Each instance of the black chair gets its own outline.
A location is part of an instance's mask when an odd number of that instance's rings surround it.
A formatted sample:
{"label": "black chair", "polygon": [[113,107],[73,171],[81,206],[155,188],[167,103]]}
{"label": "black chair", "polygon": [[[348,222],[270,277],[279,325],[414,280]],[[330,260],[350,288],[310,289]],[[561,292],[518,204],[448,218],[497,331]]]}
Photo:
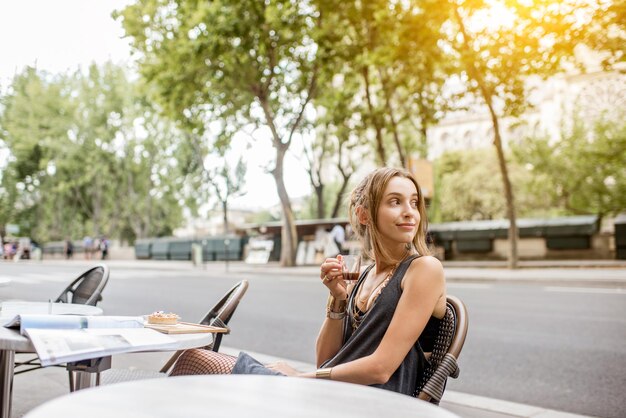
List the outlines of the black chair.
{"label": "black chair", "polygon": [[[228,328],[227,334],[231,332],[228,324],[234,313],[240,301],[245,294],[248,288],[248,280],[242,280],[232,287],[208,312],[199,322],[200,324]],[[135,380],[165,377],[184,350],[179,350],[172,356],[158,372],[154,371],[131,369],[111,369],[101,372],[101,376],[99,380],[96,384],[109,384]],[[209,346],[203,348],[217,352],[221,344],[223,333],[214,334],[213,343]]]}
{"label": "black chair", "polygon": [[448,294],[446,312],[441,324],[430,359],[430,365],[424,372],[422,380],[418,385],[415,396],[421,399],[437,405],[439,404],[443,395],[448,377],[457,378],[460,370],[457,361],[465,341],[468,329],[468,314],[464,303],[457,297]]}
{"label": "black chair", "polygon": [[[109,276],[109,270],[108,266],[102,264],[91,268],[83,273],[76,279],[69,284],[54,301],[56,303],[67,303],[82,304],[96,306],[98,302],[102,300],[102,292],[108,282]],[[23,361],[15,361],[14,366],[14,373],[15,375],[39,369],[43,367],[40,363],[38,357]],[[62,365],[58,367],[66,367]],[[23,369],[17,370],[19,368]]]}
{"label": "black chair", "polygon": [[91,268],[82,274],[63,290],[54,302],[61,303],[67,303],[82,304],[96,306],[98,302],[102,300],[102,293],[109,279],[109,267],[103,264]]}

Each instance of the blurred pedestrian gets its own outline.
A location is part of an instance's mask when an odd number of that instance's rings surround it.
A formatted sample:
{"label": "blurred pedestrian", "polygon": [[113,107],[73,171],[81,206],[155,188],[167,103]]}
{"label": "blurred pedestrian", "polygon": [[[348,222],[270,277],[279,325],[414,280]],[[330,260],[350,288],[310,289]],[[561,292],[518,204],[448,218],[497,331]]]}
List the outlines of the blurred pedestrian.
{"label": "blurred pedestrian", "polygon": [[83,239],[84,255],[85,259],[90,259],[92,258],[93,246],[93,239],[89,236],[85,236]]}
{"label": "blurred pedestrian", "polygon": [[65,255],[67,260],[72,259],[73,255],[73,250],[74,250],[72,241],[69,239],[68,238],[65,242]]}
{"label": "blurred pedestrian", "polygon": [[109,242],[107,238],[103,236],[100,240],[100,244],[101,258],[103,260],[107,259],[108,255],[109,246]]}
{"label": "blurred pedestrian", "polygon": [[343,247],[344,246],[345,238],[346,234],[344,229],[340,224],[336,224],[332,229],[330,232],[331,237],[337,246],[338,250],[340,254],[345,254],[345,251]]}

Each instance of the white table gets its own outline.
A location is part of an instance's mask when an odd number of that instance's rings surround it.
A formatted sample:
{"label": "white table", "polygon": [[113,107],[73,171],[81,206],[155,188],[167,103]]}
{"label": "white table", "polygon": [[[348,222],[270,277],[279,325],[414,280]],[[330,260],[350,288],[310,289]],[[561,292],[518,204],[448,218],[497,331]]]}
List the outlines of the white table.
{"label": "white table", "polygon": [[131,414],[135,418],[183,417],[188,418],[226,417],[231,418],[267,417],[272,418],[318,418],[322,417],[367,418],[393,417],[397,418],[420,417],[449,418],[458,417],[450,412],[418,399],[381,389],[327,380],[253,375],[207,375],[174,377],[129,382],[99,387],[77,392],[51,400],[28,413],[25,418],[46,418],[53,417],[76,418],[106,418]]}
{"label": "white table", "polygon": [[[92,316],[102,315],[103,310],[97,307],[78,304],[52,303],[51,310],[49,302],[4,302],[5,309],[0,310],[0,418],[10,418],[12,391],[12,384],[14,373],[14,357],[16,352],[23,353],[34,353],[35,351],[29,339],[21,335],[17,329],[9,329],[2,326],[17,314],[45,314],[49,313],[58,314],[68,314]],[[213,343],[213,334],[207,333],[199,333],[195,334],[170,334],[169,336],[179,343],[173,350],[179,350],[206,346]],[[79,373],[79,387],[85,387],[91,385],[93,381],[92,373]]]}
{"label": "white table", "polygon": [[4,328],[4,324],[19,314],[46,314],[51,312],[55,314],[96,315],[102,315],[103,309],[94,306],[78,304],[39,302],[8,301],[0,304],[0,418],[10,418],[12,391],[12,384],[14,373],[14,360],[15,352],[33,353],[34,349],[29,339],[20,335],[19,330]]}

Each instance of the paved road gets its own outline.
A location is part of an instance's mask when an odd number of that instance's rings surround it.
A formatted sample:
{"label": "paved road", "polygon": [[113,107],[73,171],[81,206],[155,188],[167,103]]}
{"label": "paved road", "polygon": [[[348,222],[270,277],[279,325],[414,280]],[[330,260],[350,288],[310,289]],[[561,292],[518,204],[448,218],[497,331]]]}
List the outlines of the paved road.
{"label": "paved road", "polygon": [[[476,283],[477,273],[466,283],[459,277],[449,283],[449,291],[465,300],[470,313],[470,333],[461,357],[462,378],[448,384],[452,390],[582,414],[611,417],[626,416],[626,402],[623,395],[626,379],[626,293],[622,288],[602,287],[559,286],[555,283],[540,285],[523,285],[489,281]],[[249,292],[232,322],[233,333],[225,339],[225,345],[312,363],[314,342],[322,318],[326,292],[313,277],[303,274],[258,271],[244,274],[232,265],[230,274],[225,273],[224,266],[214,266],[206,270],[194,270],[186,265],[143,266],[123,265],[111,266],[112,278],[101,305],[108,314],[138,314],[160,309],[178,312],[185,319],[198,320],[220,295],[239,279],[246,278],[251,282]],[[0,288],[0,299],[16,298],[43,300],[56,296],[70,279],[84,268],[76,263],[28,264],[0,263],[0,277],[10,277],[14,281],[8,286]],[[590,280],[605,273],[602,269],[577,270],[576,277]]]}

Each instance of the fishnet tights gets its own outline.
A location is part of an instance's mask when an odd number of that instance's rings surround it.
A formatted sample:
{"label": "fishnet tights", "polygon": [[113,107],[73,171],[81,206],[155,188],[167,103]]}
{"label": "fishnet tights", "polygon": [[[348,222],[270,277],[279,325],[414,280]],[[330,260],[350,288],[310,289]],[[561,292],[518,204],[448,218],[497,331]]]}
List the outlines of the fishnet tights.
{"label": "fishnet tights", "polygon": [[232,356],[204,349],[191,349],[183,352],[177,360],[169,376],[209,374],[230,374],[235,364],[237,358]]}

